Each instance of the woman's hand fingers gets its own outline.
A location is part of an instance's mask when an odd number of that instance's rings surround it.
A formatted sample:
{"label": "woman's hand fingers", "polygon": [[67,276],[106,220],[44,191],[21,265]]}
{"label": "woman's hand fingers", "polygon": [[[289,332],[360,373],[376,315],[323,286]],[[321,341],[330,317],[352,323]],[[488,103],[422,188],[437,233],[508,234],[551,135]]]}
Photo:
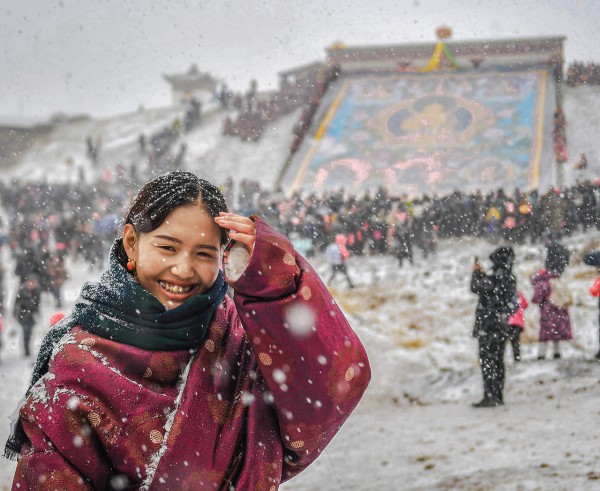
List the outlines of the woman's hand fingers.
{"label": "woman's hand fingers", "polygon": [[221,212],[218,217],[215,217],[215,221],[220,227],[229,229],[229,237],[234,240],[243,244],[248,248],[251,255],[253,251],[255,242],[255,233],[256,229],[255,224],[250,218],[232,213],[225,213]]}
{"label": "woman's hand fingers", "polygon": [[215,221],[221,226],[229,229],[233,231],[240,232],[248,234],[253,234],[255,230],[255,225],[253,221],[248,217],[243,216],[231,213],[226,213],[220,212],[220,216],[215,217]]}

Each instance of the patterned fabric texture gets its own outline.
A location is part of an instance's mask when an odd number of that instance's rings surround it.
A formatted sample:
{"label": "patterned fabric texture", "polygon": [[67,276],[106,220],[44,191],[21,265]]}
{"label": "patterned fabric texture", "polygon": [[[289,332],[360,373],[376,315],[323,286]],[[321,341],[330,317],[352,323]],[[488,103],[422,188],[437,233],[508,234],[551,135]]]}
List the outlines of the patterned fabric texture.
{"label": "patterned fabric texture", "polygon": [[119,343],[87,331],[84,326],[76,327],[63,337],[53,353],[48,372],[36,383],[19,415],[30,443],[24,445],[13,483],[13,490],[44,489],[90,490],[95,489],[189,490],[228,489],[271,491],[308,466],[322,451],[358,403],[371,377],[366,351],[322,282],[305,260],[294,251],[288,240],[258,219],[256,246],[248,267],[237,281],[228,281],[234,292],[233,300],[226,296],[214,315],[202,348],[194,350],[153,351]]}
{"label": "patterned fabric texture", "polygon": [[534,290],[532,302],[540,305],[540,322],[539,341],[543,342],[548,341],[560,341],[572,339],[572,327],[568,308],[561,308],[555,305],[550,301],[552,288],[550,281],[559,277],[558,273],[541,269],[531,280]]}

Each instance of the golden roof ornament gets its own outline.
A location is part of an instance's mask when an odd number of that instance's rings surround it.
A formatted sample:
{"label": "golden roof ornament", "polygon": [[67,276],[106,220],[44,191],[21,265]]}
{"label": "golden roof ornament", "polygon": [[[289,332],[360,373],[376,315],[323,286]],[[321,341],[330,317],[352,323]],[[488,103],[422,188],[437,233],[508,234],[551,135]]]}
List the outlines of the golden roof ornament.
{"label": "golden roof ornament", "polygon": [[344,43],[340,41],[336,41],[332,43],[329,49],[332,50],[337,50],[346,49],[347,47],[348,46]]}
{"label": "golden roof ornament", "polygon": [[437,28],[435,32],[438,39],[442,40],[445,39],[450,39],[452,36],[452,29],[448,26],[441,26]]}

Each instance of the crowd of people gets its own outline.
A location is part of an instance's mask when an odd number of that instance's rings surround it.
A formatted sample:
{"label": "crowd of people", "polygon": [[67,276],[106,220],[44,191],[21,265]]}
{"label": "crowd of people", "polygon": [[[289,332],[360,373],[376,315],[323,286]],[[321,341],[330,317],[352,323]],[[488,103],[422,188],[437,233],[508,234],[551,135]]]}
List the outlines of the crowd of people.
{"label": "crowd of people", "polygon": [[[126,199],[132,194],[132,183],[115,177],[114,181],[100,181],[92,186],[81,184],[0,184],[0,194],[4,213],[0,230],[0,245],[8,248],[15,265],[13,273],[19,280],[15,303],[9,306],[2,302],[2,313],[11,312],[23,330],[23,352],[27,357],[31,352],[31,333],[39,311],[41,294],[47,293],[53,300],[55,309],[63,308],[63,286],[68,277],[65,261],[69,256],[75,260],[80,258],[90,264],[90,269],[104,266],[107,245],[114,239]],[[5,298],[2,290],[0,297]]]}
{"label": "crowd of people", "polygon": [[592,62],[574,62],[567,68],[567,78],[566,82],[569,87],[576,87],[582,85],[600,85],[600,65]]}
{"label": "crowd of people", "polygon": [[241,103],[234,106],[238,111],[235,116],[226,116],[223,122],[223,126],[222,135],[230,137],[237,137],[244,141],[250,141],[254,142],[258,141],[269,124],[288,114],[298,107],[299,103],[297,100],[286,97],[279,94],[273,96],[267,100],[258,100],[255,95],[247,94],[244,99],[240,99]]}
{"label": "crowd of people", "polygon": [[[600,229],[600,183],[584,182],[561,190],[552,188],[543,193],[535,191],[507,193],[502,189],[485,194],[455,192],[446,196],[412,199],[390,195],[383,189],[360,196],[350,196],[341,191],[288,197],[280,193],[261,190],[259,182],[247,180],[239,183],[237,197],[233,193],[234,181],[230,177],[221,188],[236,210],[246,215],[257,214],[272,226],[287,235],[302,254],[308,257],[319,254],[332,258],[332,278],[339,273],[345,275],[349,285],[354,286],[345,265],[348,255],[389,255],[395,257],[400,265],[416,262],[415,250],[420,250],[423,259],[435,255],[439,241],[448,238],[483,237],[491,244],[547,243],[557,241],[578,231],[583,232]],[[35,313],[40,293],[47,292],[54,300],[57,309],[62,305],[61,289],[67,277],[65,257],[81,258],[90,264],[90,268],[105,265],[107,247],[118,232],[120,218],[136,184],[124,172],[93,184],[0,184],[0,193],[6,221],[0,233],[0,242],[10,249],[19,279],[19,306],[10,306],[25,332],[29,332],[32,320],[17,311]],[[329,244],[342,244],[341,254],[327,251]],[[30,337],[24,336],[24,352],[30,353]]]}
{"label": "crowd of people", "polygon": [[303,108],[299,118],[294,127],[294,139],[290,147],[290,157],[297,151],[310,126],[328,87],[339,75],[339,69],[335,67],[323,66],[312,78],[303,82],[280,90],[266,99],[259,98],[256,81],[252,81],[248,90],[245,94],[235,94],[224,86],[219,92],[217,97],[222,107],[226,109],[234,109],[238,113],[234,116],[227,115],[223,122],[222,135],[232,137],[238,137],[245,141],[258,141],[261,137],[268,124],[298,108]]}
{"label": "crowd of people", "polygon": [[566,133],[566,118],[563,109],[559,106],[554,113],[553,120],[553,148],[557,161],[560,163],[566,162],[569,158]]}
{"label": "crowd of people", "polygon": [[307,103],[308,94],[299,90],[294,93],[285,93],[280,91],[266,98],[258,95],[256,81],[252,80],[248,91],[244,94],[235,94],[229,91],[224,87],[219,93],[218,98],[222,107],[226,109],[232,109],[236,111],[236,116],[227,115],[224,120],[222,134],[229,137],[237,137],[244,141],[258,141],[269,124]]}
{"label": "crowd of people", "polygon": [[303,110],[298,121],[296,123],[293,131],[295,137],[290,148],[290,160],[298,150],[302,141],[306,135],[321,104],[322,99],[331,83],[335,81],[340,76],[340,69],[336,66],[329,66],[322,70],[316,80],[314,81],[313,90],[307,94]]}
{"label": "crowd of people", "polygon": [[481,237],[493,244],[503,241],[520,245],[525,242],[540,243],[569,236],[578,231],[590,231],[600,228],[600,183],[585,181],[564,189],[551,188],[541,193],[536,190],[525,192],[517,190],[510,194],[501,189],[485,194],[480,192],[466,193],[457,191],[446,196],[422,197],[414,199],[389,195],[384,189],[359,196],[351,196],[341,192],[329,192],[323,195],[297,193],[291,199],[265,192],[255,200],[259,205],[258,212],[288,234],[299,239],[309,239],[312,252],[322,252],[336,235],[344,235],[351,254],[358,255],[373,253],[395,255],[401,264],[405,260],[414,262],[414,249],[420,249],[424,257],[435,254],[437,241],[444,238]]}
{"label": "crowd of people", "polygon": [[[131,165],[130,171],[133,175],[131,180],[137,181],[138,164],[145,161],[148,167],[154,169],[159,173],[176,169],[182,167],[187,148],[185,143],[178,143],[182,135],[191,131],[202,124],[202,103],[194,98],[186,102],[182,118],[177,117],[171,123],[148,135],[141,133],[138,137],[138,145],[139,159]],[[92,163],[97,163],[94,159]]]}

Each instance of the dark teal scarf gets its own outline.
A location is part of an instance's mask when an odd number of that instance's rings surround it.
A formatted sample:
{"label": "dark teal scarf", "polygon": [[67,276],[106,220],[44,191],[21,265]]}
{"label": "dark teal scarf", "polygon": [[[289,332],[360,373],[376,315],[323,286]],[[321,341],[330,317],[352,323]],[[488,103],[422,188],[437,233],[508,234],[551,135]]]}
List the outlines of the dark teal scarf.
{"label": "dark teal scarf", "polygon": [[[208,291],[201,295],[194,296],[175,309],[168,310],[151,294],[140,286],[124,266],[124,258],[120,255],[122,239],[117,239],[111,248],[109,269],[103,273],[99,282],[89,282],[84,285],[71,314],[51,329],[42,342],[33,371],[28,391],[47,372],[52,351],[61,338],[75,326],[81,325],[90,333],[125,344],[148,350],[172,350],[195,349],[204,342],[214,312],[221,303],[227,290],[223,272],[219,271],[217,279]],[[18,421],[6,444],[4,455],[12,459],[18,458],[22,444],[26,441],[26,437]]]}

